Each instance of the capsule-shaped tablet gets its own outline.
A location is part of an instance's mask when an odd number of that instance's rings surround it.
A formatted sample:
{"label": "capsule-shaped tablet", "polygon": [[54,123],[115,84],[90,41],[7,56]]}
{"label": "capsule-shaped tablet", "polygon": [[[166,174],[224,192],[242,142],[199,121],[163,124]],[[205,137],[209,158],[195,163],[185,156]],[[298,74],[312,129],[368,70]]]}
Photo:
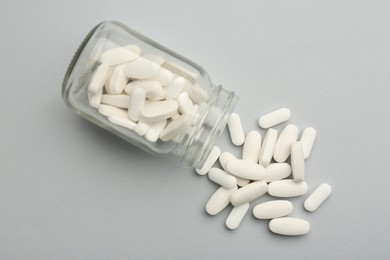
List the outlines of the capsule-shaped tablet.
{"label": "capsule-shaped tablet", "polygon": [[211,215],[215,215],[217,214],[225,208],[230,202],[230,200],[231,194],[237,190],[237,186],[230,189],[226,189],[223,187],[220,188],[211,196],[206,205],[206,212]]}
{"label": "capsule-shaped tablet", "polygon": [[238,206],[243,204],[254,200],[267,193],[268,187],[267,183],[263,181],[255,181],[245,186],[234,192],[231,196],[230,200],[233,206]]}
{"label": "capsule-shaped tablet", "polygon": [[87,93],[89,105],[94,108],[98,108],[101,103],[103,91],[102,91],[98,93],[93,93],[89,92]]}
{"label": "capsule-shaped tablet", "polygon": [[171,83],[167,88],[165,92],[165,97],[168,99],[176,99],[179,94],[181,93],[184,86],[186,82],[184,78],[183,77],[179,77],[175,79],[171,82]]}
{"label": "capsule-shaped tablet", "polygon": [[274,129],[270,128],[267,132],[264,138],[263,143],[260,150],[259,159],[259,164],[263,166],[263,167],[267,167],[270,163],[272,159],[274,152],[275,147],[277,140],[278,131]]}
{"label": "capsule-shaped tablet", "polygon": [[193,84],[192,86],[186,87],[187,85],[183,88],[185,88],[189,96],[193,102],[195,104],[199,104],[208,100],[208,96],[205,90],[202,88],[197,84]]}
{"label": "capsule-shaped tablet", "polygon": [[221,153],[220,147],[214,146],[205,161],[203,165],[199,170],[197,167],[196,172],[200,175],[204,175],[208,173],[208,172],[214,164],[218,159]]}
{"label": "capsule-shaped tablet", "polygon": [[315,211],[330,195],[332,191],[332,189],[330,185],[326,183],[323,183],[316,188],[305,201],[304,204],[304,208],[308,211]]}
{"label": "capsule-shaped tablet", "polygon": [[233,208],[226,220],[226,227],[232,230],[236,229],[240,224],[245,215],[249,208],[249,203],[245,203],[241,205]]}
{"label": "capsule-shaped tablet", "polygon": [[149,130],[150,126],[146,123],[139,121],[135,128],[134,127],[134,132],[135,132],[140,136],[144,136],[147,132]]}
{"label": "capsule-shaped tablet", "polygon": [[294,124],[289,124],[284,128],[280,134],[276,143],[274,152],[274,156],[275,161],[279,162],[283,162],[287,160],[287,159],[290,155],[291,151],[291,144],[297,140],[299,130],[298,130],[297,126],[293,125]]}
{"label": "capsule-shaped tablet", "polygon": [[107,117],[115,117],[128,118],[127,113],[127,111],[113,106],[101,104],[98,109],[98,112],[103,115]]}
{"label": "capsule-shaped tablet", "polygon": [[158,139],[162,131],[166,125],[167,124],[167,120],[163,120],[165,121],[162,121],[148,125],[150,126],[148,130],[145,135],[145,137],[148,141],[152,142],[156,142]]}
{"label": "capsule-shaped tablet", "polygon": [[305,164],[303,152],[301,143],[299,142],[293,142],[291,146],[291,166],[292,170],[293,178],[295,182],[301,182],[304,180],[305,170]]}
{"label": "capsule-shaped tablet", "polygon": [[233,159],[227,163],[227,171],[232,174],[239,177],[246,179],[253,180],[263,180],[265,177],[265,171],[264,167],[258,164],[252,162],[246,161],[239,159]]}
{"label": "capsule-shaped tablet", "polygon": [[162,121],[164,121],[169,118],[178,113],[178,105],[176,101],[174,100],[164,100],[162,101],[146,101],[141,111],[140,116],[140,120],[147,123],[156,123]]}
{"label": "capsule-shaped tablet", "polygon": [[126,108],[127,110],[129,103],[129,99],[130,99],[128,95],[119,94],[117,95],[105,94],[103,95],[102,96],[101,103],[113,106],[120,108]]}
{"label": "capsule-shaped tablet", "polygon": [[300,141],[302,145],[304,157],[306,159],[309,157],[317,134],[315,129],[311,127],[307,127],[309,128],[305,128],[302,134]]}
{"label": "capsule-shaped tablet", "polygon": [[265,169],[266,176],[264,180],[265,181],[268,183],[271,182],[278,180],[281,180],[287,178],[291,173],[291,168],[289,164],[285,163],[270,163]]}
{"label": "capsule-shaped tablet", "polygon": [[243,144],[245,140],[245,138],[241,122],[239,115],[235,113],[232,113],[228,121],[228,127],[230,134],[232,142],[234,145],[239,146]]}
{"label": "capsule-shaped tablet", "polygon": [[255,131],[250,131],[246,136],[243,148],[242,157],[243,160],[252,162],[257,163],[259,159],[259,157],[261,146],[261,136],[259,132]]}
{"label": "capsule-shaped tablet", "polygon": [[[237,159],[234,155],[229,152],[224,152],[220,154],[219,161],[223,169],[227,172],[228,172],[227,167],[227,162],[233,159]],[[237,185],[241,187],[246,185],[249,184],[250,180],[248,179],[246,179],[236,176],[235,177],[237,181]]]}
{"label": "capsule-shaped tablet", "polygon": [[109,67],[106,65],[102,64],[98,66],[98,67],[94,73],[88,88],[88,93],[96,94],[102,92],[102,90],[108,76],[109,71]]}
{"label": "capsule-shaped tablet", "polygon": [[269,228],[272,232],[277,234],[291,236],[302,235],[306,234],[311,231],[310,230],[310,223],[307,221],[303,219],[296,218],[290,217],[281,217],[283,218],[278,218],[272,219],[269,223]]}
{"label": "capsule-shaped tablet", "polygon": [[119,125],[126,128],[131,129],[129,130],[134,130],[137,125],[138,124],[134,122],[127,118],[113,115],[112,115],[108,117],[108,120],[114,124]]}
{"label": "capsule-shaped tablet", "polygon": [[290,112],[287,108],[283,108],[279,109],[264,115],[259,118],[259,123],[260,127],[265,128],[269,128],[276,125],[286,121],[290,118],[291,113]]}
{"label": "capsule-shaped tablet", "polygon": [[280,180],[269,183],[268,188],[268,192],[271,196],[278,197],[291,197],[300,196],[306,193],[308,189],[306,182],[302,181],[304,182],[296,183],[294,180],[288,179],[284,180]]}
{"label": "capsule-shaped tablet", "polygon": [[183,92],[178,95],[177,100],[179,108],[179,112],[182,114],[187,114],[191,115],[195,113],[196,112],[196,108],[186,92]]}
{"label": "capsule-shaped tablet", "polygon": [[253,209],[253,214],[256,218],[261,219],[270,219],[277,218],[289,215],[293,210],[293,205],[290,201],[286,200],[274,200],[266,202],[256,205]]}
{"label": "capsule-shaped tablet", "polygon": [[163,68],[162,67],[156,77],[156,81],[157,81],[163,86],[167,86],[171,83],[174,78],[174,77],[173,73]]}
{"label": "capsule-shaped tablet", "polygon": [[136,80],[127,84],[125,88],[125,92],[129,95],[131,95],[131,91],[136,88],[139,87],[143,88],[145,91],[145,97],[151,100],[157,101],[160,100],[164,99],[164,92],[159,82],[155,80]]}
{"label": "capsule-shaped tablet", "polygon": [[158,74],[160,70],[160,66],[159,65],[148,60],[142,57],[138,57],[138,58],[128,63],[125,63],[123,69],[127,77],[135,79],[150,79],[155,78]]}
{"label": "capsule-shaped tablet", "polygon": [[139,47],[135,45],[126,45],[128,46],[114,48],[103,52],[100,58],[101,63],[111,66],[121,64],[132,61],[139,57],[141,51]]}
{"label": "capsule-shaped tablet", "polygon": [[[160,135],[160,139],[165,142],[166,141],[172,140],[182,135],[187,129],[191,122],[191,116],[184,114],[177,117],[170,122],[163,130]],[[205,174],[208,172],[204,173]]]}
{"label": "capsule-shaped tablet", "polygon": [[138,121],[140,116],[140,114],[145,104],[145,91],[143,88],[139,87],[135,89],[131,93],[129,101],[128,114],[129,118],[134,121]]}
{"label": "capsule-shaped tablet", "polygon": [[112,73],[111,76],[108,89],[110,94],[118,94],[122,93],[126,86],[128,82],[128,77],[124,74],[123,69],[123,65],[119,65],[121,66],[116,66],[116,67]]}
{"label": "capsule-shaped tablet", "polygon": [[211,168],[208,173],[208,176],[210,180],[218,184],[227,189],[230,189],[236,186],[237,185],[237,181],[235,177],[218,168]]}

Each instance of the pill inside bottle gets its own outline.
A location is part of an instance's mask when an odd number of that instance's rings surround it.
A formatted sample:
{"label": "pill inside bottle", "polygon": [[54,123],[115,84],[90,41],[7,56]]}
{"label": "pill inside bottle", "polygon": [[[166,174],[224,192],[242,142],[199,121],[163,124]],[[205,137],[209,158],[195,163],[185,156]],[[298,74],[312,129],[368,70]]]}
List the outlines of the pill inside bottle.
{"label": "pill inside bottle", "polygon": [[91,30],[81,44],[70,63],[63,82],[62,95],[65,102],[71,109],[84,118],[120,137],[141,149],[153,155],[174,156],[192,166],[201,167],[225,126],[239,98],[234,93],[212,83],[206,71],[197,64],[122,24],[114,21],[107,21],[99,24]]}

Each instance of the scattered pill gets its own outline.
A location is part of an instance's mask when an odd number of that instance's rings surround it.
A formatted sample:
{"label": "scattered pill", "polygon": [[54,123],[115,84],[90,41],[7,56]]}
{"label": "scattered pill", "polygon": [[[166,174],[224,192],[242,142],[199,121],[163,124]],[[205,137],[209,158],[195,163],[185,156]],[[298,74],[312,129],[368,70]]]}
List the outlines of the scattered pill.
{"label": "scattered pill", "polygon": [[284,179],[291,175],[291,168],[289,164],[285,163],[270,163],[265,169],[266,176],[264,180],[265,181],[268,183],[271,182]]}
{"label": "scattered pill", "polygon": [[259,159],[259,157],[261,146],[261,136],[259,132],[255,131],[251,131],[246,136],[243,148],[242,157],[243,160],[252,162],[257,163]]}
{"label": "scattered pill", "polygon": [[279,162],[283,162],[287,160],[287,159],[290,155],[291,151],[291,144],[297,140],[298,134],[298,129],[295,125],[291,124],[289,124],[284,128],[280,134],[276,143],[274,153],[274,157],[275,161]]}
{"label": "scattered pill", "polygon": [[324,184],[319,185],[309,196],[305,201],[304,203],[304,207],[306,210],[311,212],[314,211],[328,198],[332,191],[332,189],[330,185],[326,183],[322,183]]}
{"label": "scattered pill", "polygon": [[134,121],[138,121],[140,116],[140,114],[145,104],[145,91],[143,88],[139,87],[132,91],[130,96],[129,103],[128,115],[130,119]]}
{"label": "scattered pill", "polygon": [[243,144],[245,140],[245,138],[241,122],[239,115],[235,113],[232,113],[228,121],[228,127],[230,134],[232,142],[234,145],[239,146]]}
{"label": "scattered pill", "polygon": [[102,63],[110,66],[115,65],[121,64],[132,61],[139,57],[141,51],[139,47],[134,45],[126,45],[128,46],[114,48],[106,51],[101,54],[100,60]]}
{"label": "scattered pill", "polygon": [[129,103],[129,97],[128,95],[118,94],[119,95],[104,94],[101,99],[101,103],[113,106],[115,106],[119,108],[126,108],[127,110]]}
{"label": "scattered pill", "polygon": [[267,132],[264,138],[261,148],[259,156],[259,164],[263,166],[263,167],[267,167],[270,163],[272,159],[274,152],[275,147],[277,140],[277,135],[278,131],[274,129],[270,128]]}
{"label": "scattered pill", "polygon": [[307,234],[310,230],[310,223],[307,221],[303,219],[296,218],[290,217],[281,217],[283,218],[278,218],[272,219],[269,223],[269,227],[272,232],[277,234],[284,235],[292,236],[301,235]]}
{"label": "scattered pill", "polygon": [[246,161],[239,159],[233,159],[228,162],[226,166],[228,172],[234,175],[245,179],[254,180],[261,180],[265,178],[265,171],[264,167],[258,164],[252,162]]}
{"label": "scattered pill", "polygon": [[235,177],[218,168],[211,168],[208,173],[208,176],[210,180],[218,184],[227,189],[230,189],[236,186],[237,185],[237,181]]}
{"label": "scattered pill", "polygon": [[214,146],[205,161],[203,165],[200,169],[196,169],[196,172],[200,175],[205,175],[210,170],[213,165],[218,159],[221,154],[221,151],[219,147],[215,146]]}
{"label": "scattered pill", "polygon": [[286,200],[274,200],[266,202],[256,205],[253,209],[253,214],[256,218],[261,219],[270,219],[277,218],[289,215],[293,210],[293,205],[290,201]]}
{"label": "scattered pill", "polygon": [[224,187],[220,187],[210,198],[206,205],[206,212],[211,215],[215,215],[217,214],[225,208],[230,202],[230,200],[231,194],[237,190],[237,186],[231,189],[225,189]]}
{"label": "scattered pill", "polygon": [[245,203],[241,205],[233,208],[226,220],[226,227],[233,230],[237,228],[240,224],[245,215],[249,208],[249,203]]}
{"label": "scattered pill", "polygon": [[304,157],[306,160],[310,155],[314,142],[316,138],[316,130],[313,128],[311,127],[307,127],[309,128],[305,128],[302,134],[300,141],[302,145]]}
{"label": "scattered pill", "polygon": [[306,193],[308,189],[306,182],[303,182],[297,183],[290,179],[285,179],[287,180],[279,180],[269,183],[268,188],[268,192],[271,196],[278,197],[291,197],[300,196]]}
{"label": "scattered pill", "polygon": [[[228,172],[226,165],[227,165],[227,162],[233,159],[236,159],[236,157],[232,154],[229,152],[224,152],[220,154],[219,161],[223,169],[227,172]],[[237,185],[241,187],[246,185],[249,184],[250,180],[248,179],[246,179],[236,176],[235,177],[237,181]]]}
{"label": "scattered pill", "polygon": [[268,187],[266,182],[262,181],[255,181],[239,189],[232,194],[230,200],[233,206],[238,206],[243,204],[254,200],[267,193]]}
{"label": "scattered pill", "polygon": [[155,78],[158,74],[160,70],[160,66],[142,57],[138,57],[138,58],[128,63],[124,64],[124,66],[123,70],[127,77],[135,79],[148,79]]}
{"label": "scattered pill", "polygon": [[301,182],[304,180],[305,170],[305,162],[301,142],[293,142],[291,146],[291,166],[292,170],[293,178],[295,182]]}
{"label": "scattered pill", "polygon": [[289,119],[291,114],[289,110],[286,108],[283,108],[279,109],[264,115],[259,118],[259,123],[260,127],[265,128],[269,128],[276,125],[288,120]]}

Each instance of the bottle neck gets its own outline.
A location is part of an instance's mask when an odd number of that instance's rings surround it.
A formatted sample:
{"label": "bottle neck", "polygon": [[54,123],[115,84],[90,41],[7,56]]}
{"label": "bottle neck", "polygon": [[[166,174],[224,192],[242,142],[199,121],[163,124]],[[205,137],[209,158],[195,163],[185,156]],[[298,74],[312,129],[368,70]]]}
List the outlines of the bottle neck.
{"label": "bottle neck", "polygon": [[228,121],[229,117],[238,101],[238,97],[232,92],[228,91],[220,86],[211,86],[210,89],[208,101],[200,105],[197,113],[188,129],[187,133],[178,144],[174,152],[182,161],[186,161],[189,166],[193,166],[200,168],[203,164]]}

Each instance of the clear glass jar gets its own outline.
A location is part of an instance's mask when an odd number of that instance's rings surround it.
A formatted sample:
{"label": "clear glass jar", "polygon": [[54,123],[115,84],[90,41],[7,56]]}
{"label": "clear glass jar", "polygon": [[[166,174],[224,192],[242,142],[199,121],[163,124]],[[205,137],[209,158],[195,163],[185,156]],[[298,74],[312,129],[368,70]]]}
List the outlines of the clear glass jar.
{"label": "clear glass jar", "polygon": [[[65,103],[73,110],[81,116],[120,137],[138,147],[154,155],[174,155],[185,161],[191,166],[200,167],[213,147],[216,140],[226,125],[229,117],[238,99],[234,93],[212,84],[206,72],[198,65],[122,24],[114,21],[107,21],[99,24],[90,31],[76,52],[70,64],[63,81],[62,94]],[[173,75],[173,79],[180,77],[184,78],[185,84],[180,93],[186,92],[190,98],[195,108],[190,116],[185,116],[189,120],[174,138],[164,141],[160,139],[151,141],[146,138],[144,134],[114,123],[103,114],[99,113],[99,109],[102,95],[108,95],[109,78],[105,79],[105,83],[97,96],[100,102],[91,106],[90,86],[98,67],[102,64],[102,54],[109,50],[129,45],[138,50],[133,52],[139,55],[136,59],[146,60],[154,63],[153,68],[158,68],[160,74],[163,71],[169,75]],[[172,82],[157,75],[148,80],[159,80],[163,93],[167,93],[167,89],[171,87]],[[115,64],[109,64],[111,76],[116,67],[123,65],[122,70],[128,69],[126,63]],[[129,76],[126,83],[138,80],[146,79],[144,74],[141,78],[138,74],[134,76]],[[167,119],[167,126],[185,112],[181,112]],[[140,125],[140,122],[133,121],[135,125]],[[163,97],[158,101],[165,101]],[[127,94],[123,90],[121,94]]]}

